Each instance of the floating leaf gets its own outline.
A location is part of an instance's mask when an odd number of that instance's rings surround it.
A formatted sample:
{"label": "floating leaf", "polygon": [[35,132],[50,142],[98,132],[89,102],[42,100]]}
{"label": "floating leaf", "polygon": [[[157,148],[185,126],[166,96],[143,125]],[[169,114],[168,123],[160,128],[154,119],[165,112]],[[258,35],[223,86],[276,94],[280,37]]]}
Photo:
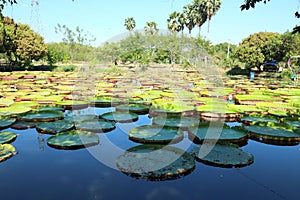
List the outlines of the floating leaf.
{"label": "floating leaf", "polygon": [[42,132],[40,133],[55,134],[61,132],[70,130],[74,128],[74,123],[67,120],[60,120],[52,122],[47,122],[41,123],[36,126],[37,131]]}
{"label": "floating leaf", "polygon": [[17,134],[16,134],[12,132],[0,132],[0,144],[10,143],[16,139],[17,138]]}
{"label": "floating leaf", "polygon": [[136,142],[145,143],[168,144],[171,143],[177,143],[183,140],[183,134],[182,130],[177,128],[171,127],[166,127],[154,125],[144,125],[146,126],[142,126],[134,128],[130,131],[129,135],[129,139]]}
{"label": "floating leaf", "polygon": [[127,105],[126,104],[122,105],[116,106],[116,111],[125,111],[134,113],[139,114],[145,114],[149,113],[149,106],[148,106],[141,104],[129,104]]}
{"label": "floating leaf", "polygon": [[12,118],[0,117],[0,129],[5,129],[9,127],[14,123],[15,123],[16,119],[14,118]]}
{"label": "floating leaf", "polygon": [[64,132],[58,134],[54,136],[49,137],[47,140],[47,144],[53,148],[69,150],[76,149],[78,149],[93,146],[99,144],[99,138],[97,134],[91,132],[75,130]]}
{"label": "floating leaf", "polygon": [[142,178],[154,181],[163,180],[168,180],[180,178],[182,176],[189,174],[194,170],[195,166],[195,162],[193,157],[188,153],[180,149],[171,146],[155,145],[142,145],[140,146],[134,147],[128,150],[122,155],[117,158],[116,163],[118,168],[124,173],[133,177],[138,178]]}
{"label": "floating leaf", "polygon": [[243,144],[247,142],[248,135],[247,134],[245,130],[240,127],[235,127],[231,128],[225,124],[217,122],[215,123],[201,123],[199,126],[191,127],[188,132],[189,134],[189,138],[193,141],[197,143],[201,143],[205,140],[218,141],[216,142],[222,143],[226,142],[227,143],[234,143]]}
{"label": "floating leaf", "polygon": [[32,111],[20,116],[18,116],[18,119],[23,121],[36,122],[46,122],[58,120],[63,119],[64,115],[64,113],[60,111]]}
{"label": "floating leaf", "polygon": [[158,117],[154,117],[152,121],[154,122],[152,123],[162,126],[176,127],[183,128],[189,128],[187,127],[198,125],[200,121],[198,118],[189,117],[177,116],[166,116],[168,117],[162,116],[156,116]]}
{"label": "floating leaf", "polygon": [[17,152],[15,148],[10,144],[0,144],[0,162],[2,162],[8,159],[17,154]]}
{"label": "floating leaf", "polygon": [[[197,160],[204,163],[209,165],[228,168],[233,167],[243,167],[252,164],[254,161],[254,156],[241,150],[241,149],[233,145],[228,145],[214,144],[212,147],[209,143],[207,146],[205,145],[198,146],[193,148],[191,152],[191,154],[195,156],[196,160]],[[205,152],[208,151],[207,153]]]}
{"label": "floating leaf", "polygon": [[126,112],[108,112],[110,113],[105,113],[100,116],[102,118],[106,120],[122,123],[124,123],[133,122],[138,120],[138,115],[134,113]]}
{"label": "floating leaf", "polygon": [[81,130],[95,132],[108,132],[114,130],[116,128],[115,123],[111,121],[107,121],[100,119],[90,119],[92,120],[87,120],[76,123],[76,129]]}

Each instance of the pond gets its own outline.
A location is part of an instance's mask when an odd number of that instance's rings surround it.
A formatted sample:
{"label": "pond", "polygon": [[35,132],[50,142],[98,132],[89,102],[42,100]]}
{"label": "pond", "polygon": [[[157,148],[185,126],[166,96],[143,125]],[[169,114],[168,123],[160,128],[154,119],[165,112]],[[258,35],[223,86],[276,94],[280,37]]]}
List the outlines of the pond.
{"label": "pond", "polygon": [[[75,150],[61,150],[49,147],[46,142],[51,135],[41,134],[34,129],[18,130],[9,128],[4,130],[15,132],[20,136],[13,143],[19,154],[0,164],[0,170],[1,178],[0,187],[2,199],[122,199],[230,199],[296,199],[298,195],[299,184],[300,146],[279,146],[262,143],[252,140],[248,140],[248,144],[241,149],[254,155],[254,162],[249,166],[238,168],[223,168],[209,165],[196,161],[195,169],[191,173],[173,180],[152,181],[146,178],[138,179],[127,175],[117,170],[116,163],[112,163],[120,152],[113,152],[114,147],[119,147],[123,152],[140,144],[128,140],[128,133],[131,128],[138,126],[151,124],[151,119],[146,115],[140,115],[138,121],[130,123],[117,123],[117,128],[107,133],[98,133],[101,143],[92,147]],[[183,140],[171,146],[179,148],[195,145],[188,139],[185,131]],[[114,108],[92,108],[97,115],[114,110]],[[66,115],[71,114],[68,110]]]}
{"label": "pond", "polygon": [[[218,93],[219,88],[209,85],[203,85],[202,80],[189,75],[186,82],[176,82],[177,86],[185,89],[176,101],[170,85],[160,83],[160,78],[140,81],[139,89],[144,86],[147,92],[134,94],[139,97],[131,99],[134,103],[120,105],[117,97],[130,89],[124,85],[135,84],[130,77],[119,79],[119,88],[115,88],[113,83],[116,77],[108,77],[108,82],[100,82],[99,98],[86,103],[82,101],[71,101],[69,85],[74,85],[72,74],[62,74],[63,82],[58,76],[34,78],[25,81],[19,78],[11,80],[13,73],[9,78],[2,76],[1,89],[3,98],[1,98],[0,119],[1,132],[12,132],[17,134],[17,138],[10,141],[18,153],[0,163],[0,191],[1,199],[59,199],[86,200],[109,199],[238,199],[298,199],[300,157],[299,108],[299,90],[297,86],[286,89],[285,86],[269,89],[264,83],[244,81],[226,82],[225,95],[220,97]],[[13,116],[8,120],[29,121],[36,127],[20,130],[14,121],[5,126],[7,114]],[[83,134],[78,139],[76,130],[65,132],[61,129],[69,129],[69,123],[75,122],[75,129],[84,129],[79,133],[97,131],[92,134]],[[55,102],[56,107],[47,112],[48,107],[38,106],[46,103]],[[219,104],[228,93],[234,101]],[[148,98],[152,99],[152,105],[149,110]],[[82,145],[74,142],[86,142],[87,148]],[[178,106],[178,99],[182,100],[182,105]],[[128,108],[133,112],[128,116]],[[52,134],[49,129],[57,131]],[[105,90],[106,97],[102,97]],[[74,123],[70,126],[74,130]],[[49,90],[48,86],[55,89]],[[97,132],[100,128],[103,132]],[[215,139],[219,139],[217,145]],[[190,93],[199,94],[194,96]],[[50,128],[48,123],[52,123]]]}

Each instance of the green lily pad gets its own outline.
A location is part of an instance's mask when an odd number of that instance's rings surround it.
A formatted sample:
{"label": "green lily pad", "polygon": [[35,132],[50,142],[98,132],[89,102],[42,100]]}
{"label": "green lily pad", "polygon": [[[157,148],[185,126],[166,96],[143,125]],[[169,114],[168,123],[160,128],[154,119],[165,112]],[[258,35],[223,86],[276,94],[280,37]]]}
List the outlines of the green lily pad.
{"label": "green lily pad", "polygon": [[168,117],[162,116],[156,116],[158,117],[154,117],[152,121],[153,123],[161,126],[176,127],[183,128],[187,128],[191,126],[195,126],[199,124],[200,120],[197,118],[190,117],[176,116],[166,116]]}
{"label": "green lily pad", "polygon": [[281,120],[285,123],[294,127],[296,127],[300,128],[300,118],[284,118]]}
{"label": "green lily pad", "polygon": [[270,122],[267,123],[261,122],[257,123],[250,124],[252,125],[250,126],[245,126],[245,129],[250,132],[250,137],[255,140],[267,143],[276,144],[289,145],[289,144],[293,145],[299,143],[300,141],[300,130],[295,127],[283,124],[274,123]]}
{"label": "green lily pad", "polygon": [[171,146],[155,145],[150,145],[148,144],[135,147],[128,150],[122,155],[117,158],[116,163],[117,167],[125,174],[135,178],[140,178],[147,179],[152,181],[156,181],[177,179],[185,175],[189,174],[194,170],[195,166],[195,162],[193,157],[188,153],[180,149]]}
{"label": "green lily pad", "polygon": [[63,108],[59,107],[51,106],[47,106],[49,107],[40,107],[35,110],[37,111],[63,111]]}
{"label": "green lily pad", "polygon": [[91,132],[75,130],[71,130],[73,131],[70,131],[59,133],[57,135],[49,137],[47,140],[47,144],[51,147],[59,149],[72,150],[89,147],[92,146],[99,144],[99,138],[97,134]]}
{"label": "green lily pad", "polygon": [[16,134],[12,132],[0,132],[0,144],[10,143],[14,141],[17,137],[17,134]]}
{"label": "green lily pad", "polygon": [[0,144],[0,162],[2,162],[8,159],[17,154],[17,152],[15,148],[10,144]]}
{"label": "green lily pad", "polygon": [[70,100],[66,100],[64,101],[56,102],[55,104],[59,106],[62,106],[64,109],[69,110],[75,110],[87,108],[89,105],[89,103],[85,101],[76,101]]}
{"label": "green lily pad", "polygon": [[134,113],[139,114],[145,114],[149,113],[149,106],[148,106],[141,104],[130,104],[126,105],[127,104],[123,105],[116,106],[116,111],[125,111]]}
{"label": "green lily pad", "polygon": [[[210,165],[214,166],[227,168],[236,167],[242,167],[250,165],[254,162],[254,156],[251,154],[245,152],[239,148],[233,145],[226,145],[216,144],[213,146],[209,146],[211,145],[205,146],[203,145],[195,147],[192,149],[191,154],[194,156],[196,160],[204,163]],[[204,155],[201,155],[201,151],[202,151]],[[208,153],[204,152],[206,151],[210,151]]]}
{"label": "green lily pad", "polygon": [[279,121],[277,118],[265,115],[247,115],[249,116],[245,116],[240,119],[241,122],[248,125],[249,124],[255,122],[271,122],[275,123]]}
{"label": "green lily pad", "polygon": [[76,124],[76,129],[81,130],[95,132],[108,132],[114,130],[116,128],[115,123],[111,121],[107,121],[100,119],[94,119],[90,120],[82,121]]}
{"label": "green lily pad", "polygon": [[102,114],[100,117],[103,119],[116,122],[122,123],[126,123],[133,122],[138,120],[138,115],[134,113],[126,112],[121,112],[115,111],[117,112],[111,112]]}
{"label": "green lily pad", "polygon": [[11,116],[15,116],[23,114],[28,112],[32,110],[30,107],[8,107],[6,108],[0,108],[0,116],[7,116],[7,117]]}
{"label": "green lily pad", "polygon": [[70,130],[74,128],[74,123],[67,120],[60,120],[52,122],[47,122],[41,123],[36,126],[37,131],[43,133],[51,134],[55,134],[61,132]]}
{"label": "green lily pad", "polygon": [[10,126],[12,127],[10,128],[18,130],[23,130],[31,128],[35,128],[36,126],[36,124],[34,123],[22,121],[18,121]]}
{"label": "green lily pad", "polygon": [[183,140],[184,136],[182,130],[177,128],[171,127],[166,127],[154,125],[144,125],[146,126],[142,126],[134,128],[130,131],[129,135],[129,139],[136,142],[143,143],[151,143],[162,144],[177,143]]}
{"label": "green lily pad", "polygon": [[71,121],[77,123],[84,121],[96,119],[98,118],[98,116],[93,114],[76,115],[75,115],[76,114],[65,117],[65,120]]}
{"label": "green lily pad", "polygon": [[205,140],[210,141],[216,141],[219,143],[230,143],[245,144],[247,141],[248,137],[247,133],[243,128],[239,127],[235,127],[231,128],[225,124],[217,122],[215,123],[201,123],[197,128],[197,126],[189,128],[188,133],[191,140],[196,143],[201,143]]}
{"label": "green lily pad", "polygon": [[108,97],[99,97],[95,99],[90,101],[90,105],[96,107],[103,108],[115,106],[119,104],[120,102],[120,100],[116,98]]}
{"label": "green lily pad", "polygon": [[9,127],[14,123],[16,122],[16,119],[14,118],[9,118],[4,117],[0,118],[0,129],[5,129]]}
{"label": "green lily pad", "polygon": [[18,119],[23,121],[34,122],[46,122],[59,120],[64,118],[64,113],[60,111],[32,111],[20,116],[18,116]]}

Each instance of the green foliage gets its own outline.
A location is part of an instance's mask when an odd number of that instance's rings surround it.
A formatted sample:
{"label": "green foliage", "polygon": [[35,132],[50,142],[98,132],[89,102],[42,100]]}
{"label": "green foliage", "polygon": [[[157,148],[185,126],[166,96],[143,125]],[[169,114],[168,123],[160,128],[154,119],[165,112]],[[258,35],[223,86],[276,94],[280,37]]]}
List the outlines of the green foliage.
{"label": "green foliage", "polygon": [[33,61],[37,61],[43,58],[47,53],[47,46],[44,42],[44,38],[32,30],[28,25],[24,24],[16,23],[11,19],[5,16],[2,20],[1,25],[2,29],[1,38],[3,46],[0,51],[5,53],[7,58],[11,64],[15,65],[26,66],[30,65]]}
{"label": "green foliage", "polygon": [[136,26],[136,22],[134,18],[132,17],[128,17],[130,18],[126,18],[125,21],[124,25],[128,31],[132,31],[135,27]]}
{"label": "green foliage", "polygon": [[236,50],[236,55],[237,57],[240,61],[245,63],[247,68],[259,67],[266,61],[273,60],[282,61],[283,57],[282,45],[282,37],[279,33],[265,32],[260,32],[251,35],[242,41],[242,42]]}

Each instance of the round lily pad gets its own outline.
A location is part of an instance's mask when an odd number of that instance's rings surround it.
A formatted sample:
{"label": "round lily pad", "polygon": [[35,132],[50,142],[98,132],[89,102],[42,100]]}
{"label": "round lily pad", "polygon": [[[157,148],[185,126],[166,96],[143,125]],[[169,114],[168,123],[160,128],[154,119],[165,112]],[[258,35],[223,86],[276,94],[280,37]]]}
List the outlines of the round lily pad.
{"label": "round lily pad", "polygon": [[[196,160],[204,163],[209,165],[227,168],[236,167],[242,167],[247,166],[253,163],[254,161],[254,156],[251,154],[245,152],[239,148],[233,145],[227,145],[215,144],[213,147],[209,145],[210,146],[205,147],[204,145],[198,146],[193,148],[191,154],[194,155]],[[200,154],[202,150],[206,154],[202,155]],[[206,153],[205,152],[206,150],[210,152]]]}
{"label": "round lily pad", "polygon": [[255,140],[260,141],[267,143],[282,145],[289,145],[289,144],[293,145],[300,142],[300,133],[299,129],[295,128],[295,127],[283,124],[274,123],[268,122],[270,123],[257,123],[250,126],[245,126],[245,129],[250,132],[250,137]]}
{"label": "round lily pad", "polygon": [[283,122],[292,126],[300,128],[300,118],[286,118],[282,119]]}
{"label": "round lily pad", "polygon": [[195,166],[195,162],[193,157],[188,153],[180,149],[171,146],[155,145],[150,145],[148,144],[135,147],[128,150],[122,155],[117,158],[116,163],[118,168],[124,173],[132,177],[137,178],[142,178],[154,181],[163,180],[170,180],[179,178],[185,175],[189,174],[194,170]]}
{"label": "round lily pad", "polygon": [[10,143],[14,141],[17,137],[17,134],[16,134],[12,132],[0,132],[0,144]]}
{"label": "round lily pad", "polygon": [[176,116],[166,116],[168,117],[162,116],[156,116],[158,117],[154,117],[152,121],[153,123],[161,126],[176,127],[183,128],[187,128],[191,126],[195,126],[199,124],[200,120],[197,118],[190,117]]}
{"label": "round lily pad", "polygon": [[115,111],[117,112],[111,112],[102,114],[100,117],[103,119],[116,122],[122,123],[126,123],[133,122],[138,120],[138,115],[134,113],[128,112],[121,112]]}
{"label": "round lily pad", "polygon": [[0,108],[0,116],[7,116],[7,117],[11,116],[15,116],[26,113],[32,110],[31,108],[27,107],[8,107],[6,108]]}
{"label": "round lily pad", "polygon": [[64,113],[60,111],[33,111],[28,113],[27,113],[18,117],[19,120],[33,122],[47,122],[52,121],[59,120],[64,118]]}
{"label": "round lily pad", "polygon": [[145,114],[149,113],[149,106],[141,104],[129,104],[127,105],[126,104],[122,105],[116,106],[116,110],[119,111],[127,111],[138,114]]}
{"label": "round lily pad", "polygon": [[89,105],[89,103],[84,101],[76,101],[70,100],[66,100],[64,101],[56,102],[55,104],[59,106],[62,106],[64,109],[69,110],[77,110],[87,108]]}
{"label": "round lily pad", "polygon": [[97,119],[98,117],[97,115],[91,114],[86,114],[82,115],[71,115],[64,118],[66,120],[71,121],[77,123],[84,121],[89,120]]}
{"label": "round lily pad", "polygon": [[70,130],[74,127],[74,123],[70,121],[66,120],[59,120],[57,121],[51,122],[47,122],[41,123],[36,126],[37,131],[43,133],[51,134],[55,134],[61,132]]}
{"label": "round lily pad", "polygon": [[227,125],[222,123],[202,123],[197,127],[193,127],[189,128],[188,132],[190,140],[191,140],[196,143],[201,143],[205,140],[217,141],[219,143],[231,143],[244,144],[247,142],[248,136],[247,132],[241,127],[235,127],[231,128]]}
{"label": "round lily pad", "polygon": [[277,118],[265,115],[248,115],[250,116],[245,116],[240,119],[241,122],[247,125],[248,125],[254,122],[274,122],[274,123],[278,122],[278,119]]}
{"label": "round lily pad", "polygon": [[162,144],[177,143],[183,140],[184,136],[182,130],[174,127],[165,127],[157,125],[144,125],[146,126],[142,126],[134,128],[130,131],[129,135],[129,139],[136,142],[143,143],[151,143]]}
{"label": "round lily pad", "polygon": [[14,118],[7,118],[3,117],[5,118],[0,118],[0,129],[5,129],[9,127],[14,123],[15,123],[16,119]]}
{"label": "round lily pad", "polygon": [[121,102],[116,98],[108,98],[102,97],[104,98],[98,98],[94,100],[91,100],[90,102],[90,106],[102,108],[110,107],[118,105]]}
{"label": "round lily pad", "polygon": [[106,121],[102,119],[94,119],[90,120],[82,121],[76,124],[76,129],[81,130],[95,132],[108,132],[114,130],[116,127],[114,122],[110,121]]}
{"label": "round lily pad", "polygon": [[0,144],[0,162],[2,162],[8,159],[17,154],[17,152],[15,148],[10,144]]}
{"label": "round lily pad", "polygon": [[75,130],[59,133],[57,135],[49,137],[47,140],[47,144],[51,147],[59,149],[72,150],[88,147],[93,146],[99,144],[99,138],[97,134],[91,132]]}
{"label": "round lily pad", "polygon": [[10,128],[18,130],[23,130],[31,128],[35,128],[36,126],[36,124],[34,123],[23,121],[18,121],[10,126],[12,127]]}
{"label": "round lily pad", "polygon": [[37,111],[63,111],[63,108],[59,107],[52,106],[49,106],[45,107],[40,107],[35,110]]}

